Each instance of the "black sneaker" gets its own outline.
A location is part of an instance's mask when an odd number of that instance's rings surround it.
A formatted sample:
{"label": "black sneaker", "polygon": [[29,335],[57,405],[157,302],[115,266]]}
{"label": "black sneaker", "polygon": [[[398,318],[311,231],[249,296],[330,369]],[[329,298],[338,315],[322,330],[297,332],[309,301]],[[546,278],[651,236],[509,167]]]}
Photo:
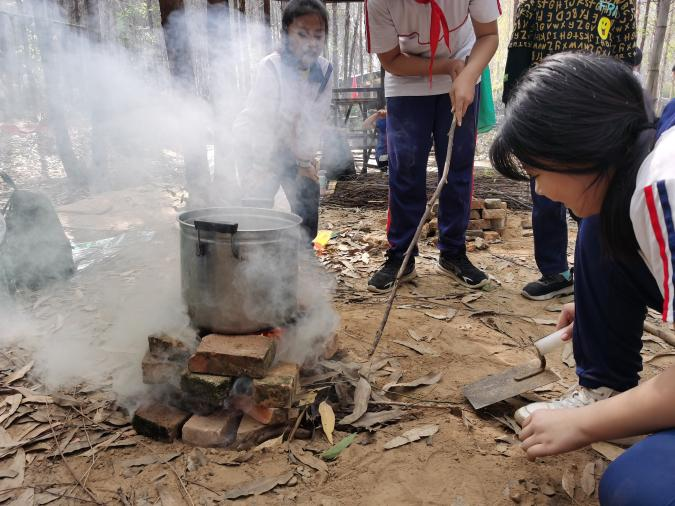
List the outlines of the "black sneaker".
{"label": "black sneaker", "polygon": [[441,253],[437,267],[437,270],[442,274],[455,279],[461,284],[470,288],[480,288],[486,285],[489,281],[488,276],[482,271],[473,265],[468,258],[465,253],[457,255],[452,255],[445,253]]}
{"label": "black sneaker", "polygon": [[[368,282],[368,290],[372,292],[383,293],[390,291],[393,287],[397,275],[404,258],[388,256],[386,260],[380,269],[372,276]],[[415,269],[415,264],[414,257],[411,257],[405,271],[400,280],[401,283],[411,280],[417,276]]]}
{"label": "black sneaker", "polygon": [[574,288],[573,275],[568,279],[562,274],[543,276],[538,280],[527,284],[521,292],[523,296],[529,299],[538,301],[551,299],[555,297],[562,296],[574,293]]}

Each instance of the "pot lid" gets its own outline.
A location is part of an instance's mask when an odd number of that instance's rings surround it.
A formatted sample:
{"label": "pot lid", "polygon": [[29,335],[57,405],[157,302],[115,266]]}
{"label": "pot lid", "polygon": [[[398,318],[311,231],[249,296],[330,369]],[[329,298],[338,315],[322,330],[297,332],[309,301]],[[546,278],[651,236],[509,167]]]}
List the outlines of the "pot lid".
{"label": "pot lid", "polygon": [[182,213],[177,217],[181,225],[193,228],[195,220],[212,223],[229,223],[238,225],[237,232],[255,232],[278,231],[296,227],[303,221],[300,217],[294,214],[278,210],[244,207],[236,208],[206,208]]}

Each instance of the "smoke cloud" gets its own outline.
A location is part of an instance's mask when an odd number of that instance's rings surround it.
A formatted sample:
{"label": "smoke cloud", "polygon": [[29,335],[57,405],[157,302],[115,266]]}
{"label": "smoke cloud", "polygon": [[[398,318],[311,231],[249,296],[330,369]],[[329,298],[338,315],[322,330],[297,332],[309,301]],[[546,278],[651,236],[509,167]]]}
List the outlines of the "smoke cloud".
{"label": "smoke cloud", "polygon": [[[245,160],[251,156],[246,142],[235,142],[232,127],[244,103],[252,81],[245,70],[254,67],[258,60],[272,50],[268,27],[248,22],[246,37],[232,34],[233,13],[225,7],[206,18],[205,8],[192,1],[186,15],[196,67],[196,94],[182,85],[170,84],[167,62],[156,57],[161,46],[133,52],[111,42],[93,42],[85,31],[69,28],[55,3],[6,1],[0,4],[0,22],[30,21],[29,28],[42,42],[43,62],[18,51],[12,56],[28,70],[45,66],[38,85],[20,88],[21,104],[44,103],[47,122],[65,116],[79,161],[86,167],[87,178],[97,195],[58,210],[59,216],[73,245],[78,270],[71,279],[36,292],[21,292],[11,297],[0,282],[0,347],[19,346],[31,352],[36,364],[33,372],[50,390],[84,383],[91,387],[110,385],[122,402],[131,403],[145,394],[140,367],[149,334],[166,331],[192,347],[196,344],[180,293],[179,230],[176,219],[186,195],[176,189],[185,159],[180,155],[195,146],[210,147],[211,196],[222,205],[238,205],[241,190],[234,160]],[[300,273],[297,291],[304,310],[292,337],[283,347],[280,357],[300,362],[319,355],[325,340],[336,327],[337,316],[331,305],[330,281]],[[0,30],[1,44],[11,52],[21,45],[16,31]],[[275,146],[281,132],[261,132],[254,132],[256,142]],[[22,111],[0,108],[0,121],[11,121],[21,117]],[[204,26],[223,36],[206,46]],[[161,42],[164,34],[160,31],[150,37]],[[6,64],[7,52],[0,55],[0,65]],[[8,170],[32,170],[29,165]],[[25,253],[40,256],[40,250]]]}

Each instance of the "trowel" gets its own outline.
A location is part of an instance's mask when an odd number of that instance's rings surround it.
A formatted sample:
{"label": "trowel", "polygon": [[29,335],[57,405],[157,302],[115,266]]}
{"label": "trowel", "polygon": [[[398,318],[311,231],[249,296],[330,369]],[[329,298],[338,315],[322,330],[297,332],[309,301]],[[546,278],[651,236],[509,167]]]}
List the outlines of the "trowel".
{"label": "trowel", "polygon": [[562,338],[566,332],[563,328],[533,343],[537,354],[537,358],[526,363],[511,368],[501,373],[488,376],[478,381],[465,386],[463,392],[474,409],[479,409],[560,380],[558,375],[546,368],[545,355],[553,351],[564,344]]}

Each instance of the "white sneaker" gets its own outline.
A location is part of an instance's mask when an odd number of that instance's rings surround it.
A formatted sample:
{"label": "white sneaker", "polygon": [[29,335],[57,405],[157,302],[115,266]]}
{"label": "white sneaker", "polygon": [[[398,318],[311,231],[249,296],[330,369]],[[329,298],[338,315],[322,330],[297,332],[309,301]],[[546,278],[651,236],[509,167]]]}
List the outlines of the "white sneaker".
{"label": "white sneaker", "polygon": [[535,411],[543,409],[554,409],[583,407],[611,397],[619,392],[608,387],[600,387],[592,389],[578,385],[562,397],[556,400],[543,402],[536,402],[522,407],[517,410],[514,415],[515,421],[522,426],[523,422]]}

